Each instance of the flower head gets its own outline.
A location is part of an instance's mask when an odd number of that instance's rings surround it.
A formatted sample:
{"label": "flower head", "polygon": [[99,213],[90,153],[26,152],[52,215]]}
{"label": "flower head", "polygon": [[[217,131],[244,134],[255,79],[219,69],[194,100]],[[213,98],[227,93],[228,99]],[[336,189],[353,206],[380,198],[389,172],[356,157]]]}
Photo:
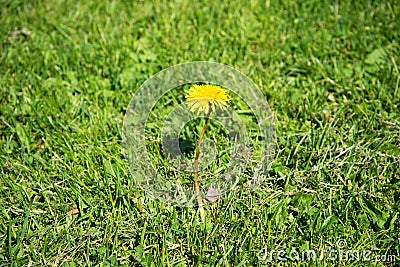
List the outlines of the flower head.
{"label": "flower head", "polygon": [[200,112],[204,111],[208,114],[210,107],[213,112],[215,109],[215,105],[223,109],[225,108],[231,99],[228,95],[226,90],[218,86],[214,85],[193,85],[186,93],[186,103],[190,110]]}

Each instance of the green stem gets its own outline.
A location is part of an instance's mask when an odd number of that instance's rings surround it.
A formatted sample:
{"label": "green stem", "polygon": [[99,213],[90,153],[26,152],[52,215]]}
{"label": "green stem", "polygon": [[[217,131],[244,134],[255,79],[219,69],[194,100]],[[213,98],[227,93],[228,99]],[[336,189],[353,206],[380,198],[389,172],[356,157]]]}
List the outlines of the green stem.
{"label": "green stem", "polygon": [[196,195],[197,195],[197,200],[199,208],[200,215],[202,222],[204,222],[205,216],[205,212],[203,206],[202,198],[200,194],[200,187],[198,171],[199,163],[200,150],[200,146],[206,130],[209,120],[210,111],[207,115],[206,120],[204,125],[199,139],[197,145],[195,155],[195,175],[194,179]]}

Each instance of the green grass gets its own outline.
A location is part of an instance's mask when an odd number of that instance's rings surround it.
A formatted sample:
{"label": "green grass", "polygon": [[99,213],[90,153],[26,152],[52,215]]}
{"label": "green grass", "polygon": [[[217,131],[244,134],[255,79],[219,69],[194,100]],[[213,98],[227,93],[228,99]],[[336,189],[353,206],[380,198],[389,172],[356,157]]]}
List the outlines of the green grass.
{"label": "green grass", "polygon": [[[400,73],[400,8],[396,1],[256,1],[229,1],[192,3],[188,1],[167,1],[151,4],[146,1],[124,4],[120,1],[0,1],[0,266],[111,266],[115,265],[146,266],[264,266],[257,254],[260,250],[296,250],[337,248],[338,240],[346,240],[346,250],[371,250],[373,255],[397,255],[391,262],[353,261],[283,262],[275,258],[274,266],[398,266],[400,259]],[[253,192],[242,186],[206,208],[208,223],[201,224],[197,209],[172,207],[150,198],[139,187],[130,174],[122,149],[122,122],[131,97],[144,81],[159,71],[173,65],[198,60],[214,61],[232,66],[246,74],[262,89],[275,115],[278,143],[276,159],[263,185]],[[68,215],[72,209],[78,209],[79,213]]]}

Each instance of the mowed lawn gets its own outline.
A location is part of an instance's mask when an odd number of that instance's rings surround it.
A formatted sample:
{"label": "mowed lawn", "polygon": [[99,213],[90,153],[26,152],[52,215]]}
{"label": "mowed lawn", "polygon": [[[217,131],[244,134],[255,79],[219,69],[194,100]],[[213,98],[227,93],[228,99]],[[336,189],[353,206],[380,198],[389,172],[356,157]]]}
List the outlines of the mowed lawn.
{"label": "mowed lawn", "polygon": [[[160,2],[136,1],[125,4],[121,1],[34,1],[0,0],[0,266],[331,266],[399,266],[400,245],[400,4],[396,1],[259,1],[164,1]],[[222,199],[206,206],[206,222],[202,223],[197,209],[174,207],[153,199],[140,188],[130,173],[122,147],[122,123],[129,101],[143,82],[166,67],[198,60],[223,63],[240,70],[259,86],[274,113],[277,135],[277,147],[275,160],[263,184],[254,192],[241,184]],[[360,253],[359,259],[325,257],[320,260],[301,259],[301,251],[312,250],[318,253],[338,249]],[[285,251],[286,256],[278,258],[276,252]],[[364,251],[369,251],[368,258],[361,258]],[[243,183],[251,176],[244,173]],[[152,140],[160,142],[156,132]]]}

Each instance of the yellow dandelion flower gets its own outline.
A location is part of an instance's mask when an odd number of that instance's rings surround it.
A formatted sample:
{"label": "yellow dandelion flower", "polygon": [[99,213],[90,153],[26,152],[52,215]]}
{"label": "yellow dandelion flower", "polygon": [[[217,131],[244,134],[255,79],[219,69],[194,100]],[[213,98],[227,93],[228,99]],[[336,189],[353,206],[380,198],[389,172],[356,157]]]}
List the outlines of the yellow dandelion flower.
{"label": "yellow dandelion flower", "polygon": [[211,107],[211,111],[215,111],[215,105],[222,109],[226,108],[226,107],[231,99],[228,95],[226,90],[218,86],[214,85],[193,85],[186,93],[186,103],[188,107],[192,112],[197,110],[197,114],[203,111],[208,114]]}

